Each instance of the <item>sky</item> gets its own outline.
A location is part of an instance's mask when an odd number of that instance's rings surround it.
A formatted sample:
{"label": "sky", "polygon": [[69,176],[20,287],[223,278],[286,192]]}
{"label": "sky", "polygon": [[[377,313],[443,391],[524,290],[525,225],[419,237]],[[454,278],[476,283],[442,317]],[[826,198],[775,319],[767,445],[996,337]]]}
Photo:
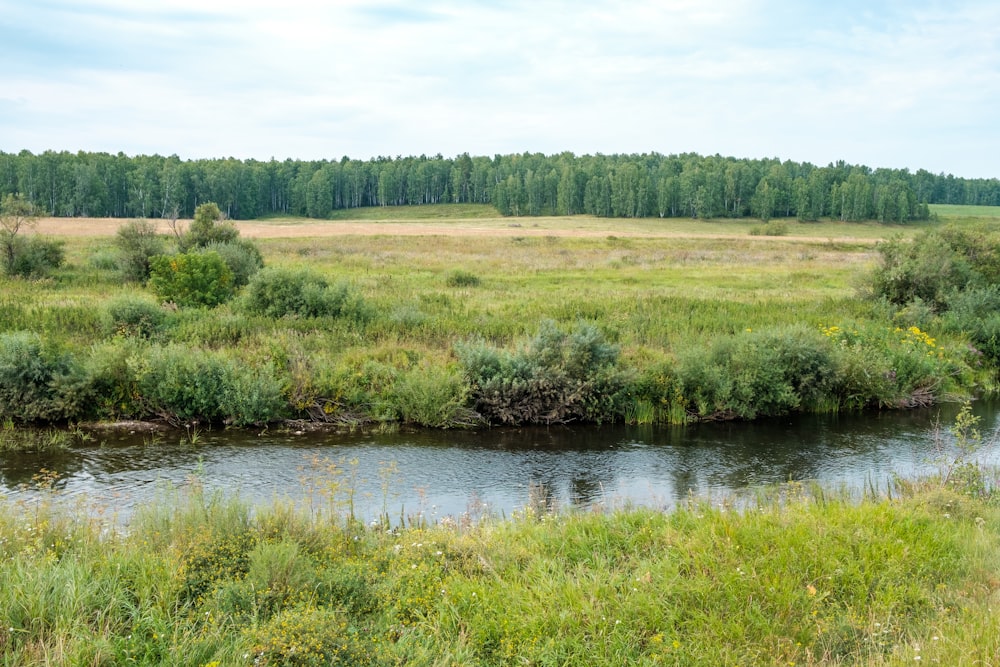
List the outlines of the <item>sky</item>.
{"label": "sky", "polygon": [[331,159],[385,156],[535,153],[697,153],[752,158],[779,158],[825,165],[839,160],[876,167],[920,169],[966,177],[1000,177],[1000,4],[994,0],[659,0],[427,0],[417,1],[319,0],[0,0],[0,151],[57,150],[176,155],[182,158]]}

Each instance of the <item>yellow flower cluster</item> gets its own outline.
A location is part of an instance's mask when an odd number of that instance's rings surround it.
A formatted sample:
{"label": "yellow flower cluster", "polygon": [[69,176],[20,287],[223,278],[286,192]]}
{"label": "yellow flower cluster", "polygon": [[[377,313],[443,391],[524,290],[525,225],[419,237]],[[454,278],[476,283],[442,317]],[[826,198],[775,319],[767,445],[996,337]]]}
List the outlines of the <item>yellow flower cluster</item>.
{"label": "yellow flower cluster", "polygon": [[895,329],[896,333],[902,333],[905,335],[900,342],[907,343],[920,343],[930,348],[936,348],[936,340],[928,334],[919,329],[917,326],[911,326],[904,331],[899,328]]}

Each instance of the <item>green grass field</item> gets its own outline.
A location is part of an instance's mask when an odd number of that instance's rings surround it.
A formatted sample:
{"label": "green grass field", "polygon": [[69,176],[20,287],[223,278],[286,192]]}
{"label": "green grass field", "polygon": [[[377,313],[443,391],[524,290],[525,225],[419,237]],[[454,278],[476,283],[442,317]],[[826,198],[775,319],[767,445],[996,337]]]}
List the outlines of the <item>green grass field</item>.
{"label": "green grass field", "polygon": [[976,218],[991,219],[995,219],[1000,218],[1000,207],[990,206],[954,205],[940,204],[933,204],[929,206],[932,213],[943,219],[972,219]]}

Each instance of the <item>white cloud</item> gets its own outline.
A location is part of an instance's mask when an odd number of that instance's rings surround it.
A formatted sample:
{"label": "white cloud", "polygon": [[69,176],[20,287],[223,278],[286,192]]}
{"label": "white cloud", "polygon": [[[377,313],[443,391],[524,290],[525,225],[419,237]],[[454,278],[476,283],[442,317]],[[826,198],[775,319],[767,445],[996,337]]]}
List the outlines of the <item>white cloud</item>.
{"label": "white cloud", "polygon": [[967,175],[995,175],[992,156],[1000,146],[992,118],[1000,93],[999,7],[969,0],[941,9],[930,3],[809,6],[787,0],[649,1],[627,3],[434,0],[420,4],[352,0],[329,3],[211,0],[137,3],[120,0],[31,4],[0,1],[0,25],[30,36],[0,46],[0,58],[19,65],[0,72],[0,150],[80,149],[209,156],[326,158],[469,152],[696,152],[807,160],[822,164],[839,159],[879,166],[921,167]]}

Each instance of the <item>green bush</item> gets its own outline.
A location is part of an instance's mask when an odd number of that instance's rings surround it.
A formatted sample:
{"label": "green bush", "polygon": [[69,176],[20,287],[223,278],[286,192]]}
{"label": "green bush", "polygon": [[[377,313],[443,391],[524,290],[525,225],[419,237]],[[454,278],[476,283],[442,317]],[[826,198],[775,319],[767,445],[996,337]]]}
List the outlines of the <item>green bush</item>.
{"label": "green bush", "polygon": [[137,392],[145,411],[163,418],[172,423],[196,420],[227,423],[239,426],[267,423],[281,418],[286,410],[281,384],[270,370],[252,368],[232,360],[219,353],[193,350],[179,346],[152,348],[144,359],[137,361]]}
{"label": "green bush", "polygon": [[89,390],[84,374],[69,354],[44,345],[41,338],[36,334],[26,332],[0,333],[0,418],[26,422],[35,421],[62,421],[80,416],[89,402]]}
{"label": "green bush", "polygon": [[147,416],[139,389],[138,378],[141,371],[145,366],[149,343],[141,338],[133,337],[119,338],[94,346],[85,361],[85,371],[92,396],[94,400],[93,411],[97,417],[107,419],[131,419]]}
{"label": "green bush", "polygon": [[830,399],[835,390],[839,368],[832,345],[821,333],[800,327],[791,327],[765,333],[747,332],[719,340],[707,352],[699,351],[690,353],[683,359],[679,371],[684,394],[702,417],[736,417],[744,419],[785,414],[795,410],[810,409]]}
{"label": "green bush", "polygon": [[617,368],[618,348],[605,340],[603,334],[592,325],[580,324],[570,333],[563,332],[552,321],[544,321],[536,336],[524,350],[512,353],[496,349],[481,343],[456,345],[456,351],[470,385],[475,408],[488,422],[508,424],[533,423],[556,423],[577,420],[599,421],[613,420],[622,413],[625,381],[623,374]]}
{"label": "green bush", "polygon": [[985,226],[948,226],[925,232],[909,241],[898,238],[880,243],[878,249],[881,255],[881,263],[872,273],[870,286],[874,296],[886,299],[892,303],[904,305],[918,298],[931,305],[938,311],[943,310],[954,293],[969,289],[982,288],[1000,282],[1000,232]]}
{"label": "green bush", "polygon": [[234,295],[234,281],[232,272],[217,252],[210,251],[175,254],[167,256],[163,255],[152,258],[149,285],[162,301],[174,303],[179,306],[204,306],[213,307],[226,301]]}
{"label": "green bush", "polygon": [[345,282],[331,287],[325,279],[307,270],[293,270],[270,267],[259,272],[249,283],[244,300],[244,307],[251,313],[273,318],[287,317],[334,317],[352,315],[356,317],[364,310],[359,299]]}
{"label": "green bush", "polygon": [[111,301],[107,307],[110,331],[113,335],[144,338],[151,338],[160,330],[166,318],[166,314],[161,306],[144,298],[132,296],[124,296]]}
{"label": "green bush", "polygon": [[445,282],[448,287],[475,287],[480,285],[481,281],[477,275],[467,271],[459,269],[456,269],[448,272]]}
{"label": "green bush", "polygon": [[965,334],[976,349],[980,353],[992,364],[1000,364],[1000,285],[992,285],[988,287],[952,294],[947,303],[947,311],[942,317],[942,327],[947,332]]}
{"label": "green bush", "polygon": [[62,241],[48,239],[38,236],[13,236],[5,232],[0,232],[0,245],[5,246],[5,252],[1,253],[4,271],[7,275],[25,278],[36,278],[45,277],[52,270],[62,266],[65,256]]}
{"label": "green bush", "polygon": [[476,424],[475,413],[465,406],[468,388],[461,374],[451,372],[447,369],[425,365],[419,365],[402,374],[395,382],[390,392],[389,399],[404,422],[435,428],[467,427]]}
{"label": "green bush", "polygon": [[233,283],[235,287],[241,287],[247,285],[252,277],[264,266],[263,256],[255,244],[248,240],[238,238],[227,242],[213,242],[204,246],[204,250],[217,252],[233,273]]}
{"label": "green bush", "polygon": [[215,203],[210,202],[198,206],[195,211],[194,218],[187,232],[180,236],[178,243],[179,249],[184,252],[199,248],[203,248],[214,243],[226,243],[235,242],[240,233],[232,223],[223,221],[223,214]]}
{"label": "green bush", "polygon": [[834,326],[823,329],[824,335],[834,343],[840,359],[841,370],[836,387],[837,402],[841,407],[860,408],[871,406],[886,407],[914,407],[935,402],[940,396],[973,385],[972,370],[969,365],[971,352],[966,345],[942,345],[934,338],[916,326],[906,328],[881,326],[865,326],[847,330]]}
{"label": "green bush", "polygon": [[752,226],[749,232],[750,236],[783,236],[788,234],[788,225],[785,221],[777,220],[773,220],[761,225]]}
{"label": "green bush", "polygon": [[166,244],[163,238],[157,234],[155,223],[147,220],[136,220],[125,223],[117,231],[115,241],[119,254],[118,268],[124,280],[132,282],[144,283],[149,279],[151,268],[151,261],[153,257],[164,253]]}

